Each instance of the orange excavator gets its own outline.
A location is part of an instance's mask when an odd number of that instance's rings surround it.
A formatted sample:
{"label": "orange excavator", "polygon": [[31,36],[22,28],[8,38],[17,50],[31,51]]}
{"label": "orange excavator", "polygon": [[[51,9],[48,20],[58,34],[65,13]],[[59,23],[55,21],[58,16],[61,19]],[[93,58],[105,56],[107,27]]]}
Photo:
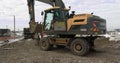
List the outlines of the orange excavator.
{"label": "orange excavator", "polygon": [[94,48],[94,41],[98,36],[99,38],[102,34],[106,34],[106,20],[100,17],[93,14],[94,13],[86,14],[75,14],[75,11],[72,11],[72,14],[69,14],[70,8],[70,6],[68,10],[65,6],[64,2],[61,0],[36,0],[50,5],[52,6],[52,7],[45,10],[40,14],[45,17],[43,23],[41,23],[35,22],[35,18],[34,7],[35,0],[27,0],[28,4],[29,11],[30,17],[30,29],[31,33],[38,33],[42,36],[41,37],[39,41],[39,47],[42,48],[40,49],[45,51],[49,50],[55,45],[59,47],[66,47],[70,48],[71,52],[76,55],[80,55],[81,56],[87,54],[90,50]]}

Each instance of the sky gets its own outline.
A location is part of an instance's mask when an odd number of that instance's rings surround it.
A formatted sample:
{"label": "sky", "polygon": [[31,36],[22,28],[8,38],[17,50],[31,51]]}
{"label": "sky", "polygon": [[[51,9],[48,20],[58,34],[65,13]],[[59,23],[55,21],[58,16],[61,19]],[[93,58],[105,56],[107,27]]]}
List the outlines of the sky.
{"label": "sky", "polygon": [[[76,14],[89,13],[93,12],[95,16],[96,15],[97,15],[105,19],[106,19],[107,23],[107,30],[112,30],[118,28],[120,28],[120,1],[118,0],[64,0],[62,1],[66,4],[65,5],[67,9],[70,5],[71,7],[71,11],[76,11]],[[12,31],[14,28],[14,15],[16,19],[15,18],[16,22],[16,30],[23,30],[23,28],[28,27],[29,27],[29,16],[27,4],[27,0],[0,0],[0,28],[10,28]],[[41,22],[43,19],[40,13],[46,9],[51,7],[50,5],[36,1],[35,2],[35,17],[37,22]]]}

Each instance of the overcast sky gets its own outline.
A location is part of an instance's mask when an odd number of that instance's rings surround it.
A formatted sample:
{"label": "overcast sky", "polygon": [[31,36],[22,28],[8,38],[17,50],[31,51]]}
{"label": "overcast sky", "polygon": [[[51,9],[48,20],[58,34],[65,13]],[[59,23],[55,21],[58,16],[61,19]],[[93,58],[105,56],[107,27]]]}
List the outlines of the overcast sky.
{"label": "overcast sky", "polygon": [[[99,16],[107,20],[107,28],[108,30],[112,30],[116,28],[120,28],[120,0],[63,0],[67,8],[70,6],[71,6],[71,10],[75,10],[76,12],[76,14],[89,13],[93,12],[94,14]],[[9,28],[13,30],[13,22],[14,18],[13,20],[14,16],[13,18],[14,14],[16,17],[16,29],[19,30],[17,29],[21,30],[25,27],[29,27],[29,17],[27,4],[27,0],[0,0],[0,28]],[[38,22],[42,21],[42,18],[40,14],[41,12],[42,11],[50,7],[52,7],[47,4],[46,4],[36,1],[35,4],[35,11],[36,21]]]}

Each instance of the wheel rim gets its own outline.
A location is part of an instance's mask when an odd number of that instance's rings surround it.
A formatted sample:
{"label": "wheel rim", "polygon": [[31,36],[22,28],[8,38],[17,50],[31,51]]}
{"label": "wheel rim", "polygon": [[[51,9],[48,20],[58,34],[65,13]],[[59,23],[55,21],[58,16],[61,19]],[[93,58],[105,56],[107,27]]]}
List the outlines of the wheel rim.
{"label": "wheel rim", "polygon": [[81,44],[74,44],[74,51],[79,52],[83,49],[82,48]]}
{"label": "wheel rim", "polygon": [[47,45],[45,41],[42,42],[42,47],[46,47]]}

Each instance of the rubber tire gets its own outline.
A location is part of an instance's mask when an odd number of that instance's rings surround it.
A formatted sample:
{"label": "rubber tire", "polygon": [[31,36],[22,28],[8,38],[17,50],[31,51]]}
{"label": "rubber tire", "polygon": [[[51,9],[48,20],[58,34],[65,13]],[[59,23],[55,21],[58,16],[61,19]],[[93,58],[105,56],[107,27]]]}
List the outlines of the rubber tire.
{"label": "rubber tire", "polygon": [[[89,52],[89,44],[85,39],[79,38],[80,39],[76,38],[78,39],[74,39],[71,44],[70,46],[71,52],[75,55],[83,56]],[[81,47],[81,50],[79,51],[75,48],[75,44],[76,46],[78,43]]]}
{"label": "rubber tire", "polygon": [[[41,38],[41,40],[39,44],[40,44],[40,49],[44,51],[47,51],[51,49],[51,46],[48,39],[46,38]],[[46,44],[45,48],[42,43],[45,43]]]}

